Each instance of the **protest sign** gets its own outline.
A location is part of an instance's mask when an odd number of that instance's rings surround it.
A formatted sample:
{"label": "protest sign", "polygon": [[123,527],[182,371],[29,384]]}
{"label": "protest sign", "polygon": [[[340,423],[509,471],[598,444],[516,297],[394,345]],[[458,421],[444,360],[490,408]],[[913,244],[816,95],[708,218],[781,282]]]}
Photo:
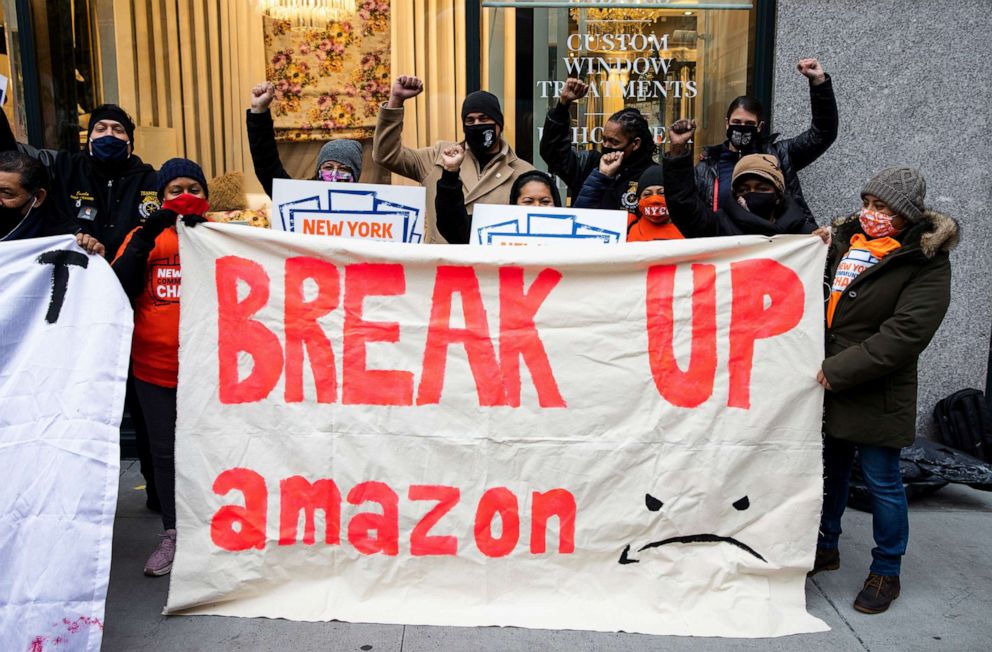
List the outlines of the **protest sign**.
{"label": "protest sign", "polygon": [[579,242],[614,244],[626,242],[627,212],[616,210],[570,209],[550,207],[508,205],[476,204],[472,218],[471,244],[516,246],[525,245],[572,244]]}
{"label": "protest sign", "polygon": [[814,379],[823,355],[821,278],[826,248],[818,238],[805,236],[716,238],[604,247],[415,247],[354,240],[303,238],[290,234],[209,224],[180,230],[184,272],[177,427],[178,548],[166,611],[176,613],[465,626],[495,625],[714,636],[772,636],[824,630],[825,624],[805,612],[805,573],[812,565],[821,500],[820,423],[823,391]]}
{"label": "protest sign", "polygon": [[426,191],[421,187],[276,179],[273,183],[273,217],[271,221],[273,229],[312,235],[328,235],[393,242],[420,243],[423,237],[424,211]]}
{"label": "protest sign", "polygon": [[0,570],[0,650],[100,650],[119,475],[119,425],[122,414],[132,329],[132,311],[115,275],[102,257],[86,255],[69,236],[0,243],[0,405]]}

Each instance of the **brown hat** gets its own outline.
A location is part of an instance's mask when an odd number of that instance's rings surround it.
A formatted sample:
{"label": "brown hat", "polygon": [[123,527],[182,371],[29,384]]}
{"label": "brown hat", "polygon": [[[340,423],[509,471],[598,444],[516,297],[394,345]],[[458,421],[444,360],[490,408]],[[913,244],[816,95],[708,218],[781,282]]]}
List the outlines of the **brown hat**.
{"label": "brown hat", "polygon": [[743,176],[752,175],[765,179],[772,183],[780,195],[784,195],[785,187],[784,177],[778,160],[775,156],[768,154],[751,154],[741,158],[733,169],[732,184]]}

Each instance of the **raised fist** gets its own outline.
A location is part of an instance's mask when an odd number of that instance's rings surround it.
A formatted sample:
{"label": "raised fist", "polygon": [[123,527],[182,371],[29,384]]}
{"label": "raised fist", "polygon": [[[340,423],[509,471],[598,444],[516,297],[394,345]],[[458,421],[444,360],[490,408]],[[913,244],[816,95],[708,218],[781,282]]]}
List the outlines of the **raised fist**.
{"label": "raised fist", "polygon": [[566,106],[584,97],[588,93],[589,85],[576,78],[568,78],[560,94],[559,101],[561,105]]}
{"label": "raised fist", "polygon": [[824,71],[818,60],[813,58],[806,58],[799,61],[797,68],[799,72],[809,79],[812,85],[818,85],[826,79]]}
{"label": "raised fist", "polygon": [[255,85],[251,90],[251,113],[262,113],[268,110],[271,103],[274,97],[275,91],[275,87],[273,83],[267,81]]}
{"label": "raised fist", "polygon": [[420,94],[423,90],[423,82],[418,78],[414,76],[400,76],[394,82],[391,88],[391,92],[388,104],[389,108],[397,108],[401,107],[404,101]]}
{"label": "raised fist", "polygon": [[451,172],[455,172],[459,171],[465,154],[465,148],[460,144],[455,144],[445,148],[441,153],[442,157],[442,162],[444,169]]}
{"label": "raised fist", "polygon": [[674,154],[683,154],[687,148],[689,142],[693,137],[696,127],[696,121],[683,119],[675,122],[669,127],[668,134],[668,141],[670,145],[670,151]]}
{"label": "raised fist", "polygon": [[600,158],[599,171],[604,175],[611,178],[615,177],[619,171],[622,164],[623,154],[622,150],[605,154]]}

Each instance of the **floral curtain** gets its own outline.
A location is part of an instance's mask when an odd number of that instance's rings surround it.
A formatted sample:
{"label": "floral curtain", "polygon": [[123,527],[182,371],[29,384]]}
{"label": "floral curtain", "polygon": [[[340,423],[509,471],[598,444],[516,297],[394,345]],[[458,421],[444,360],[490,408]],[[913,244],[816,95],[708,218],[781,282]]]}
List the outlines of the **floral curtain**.
{"label": "floral curtain", "polygon": [[358,0],[358,12],[350,17],[328,23],[324,28],[293,28],[288,21],[267,18],[263,21],[267,79],[276,85],[276,93],[272,108],[277,137],[281,140],[327,140],[331,138],[370,138],[374,130],[379,105],[388,99],[390,84],[390,0]]}

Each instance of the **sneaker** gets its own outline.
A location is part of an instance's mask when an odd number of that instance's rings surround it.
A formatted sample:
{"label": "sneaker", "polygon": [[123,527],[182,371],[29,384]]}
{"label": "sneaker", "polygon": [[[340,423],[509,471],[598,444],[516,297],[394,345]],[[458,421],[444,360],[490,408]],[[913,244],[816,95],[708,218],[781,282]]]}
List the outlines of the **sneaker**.
{"label": "sneaker", "polygon": [[868,614],[882,613],[888,609],[892,601],[899,597],[900,591],[900,581],[899,576],[883,576],[870,573],[854,603],[854,608],[860,612]]}
{"label": "sneaker", "polygon": [[817,547],[813,567],[807,574],[808,578],[822,571],[830,571],[839,569],[840,565],[839,556],[839,549],[829,549]]}
{"label": "sneaker", "polygon": [[144,574],[148,576],[162,576],[168,574],[171,570],[175,553],[176,545],[176,536],[177,534],[175,529],[170,529],[165,531],[161,536],[161,541],[146,563],[144,569]]}

